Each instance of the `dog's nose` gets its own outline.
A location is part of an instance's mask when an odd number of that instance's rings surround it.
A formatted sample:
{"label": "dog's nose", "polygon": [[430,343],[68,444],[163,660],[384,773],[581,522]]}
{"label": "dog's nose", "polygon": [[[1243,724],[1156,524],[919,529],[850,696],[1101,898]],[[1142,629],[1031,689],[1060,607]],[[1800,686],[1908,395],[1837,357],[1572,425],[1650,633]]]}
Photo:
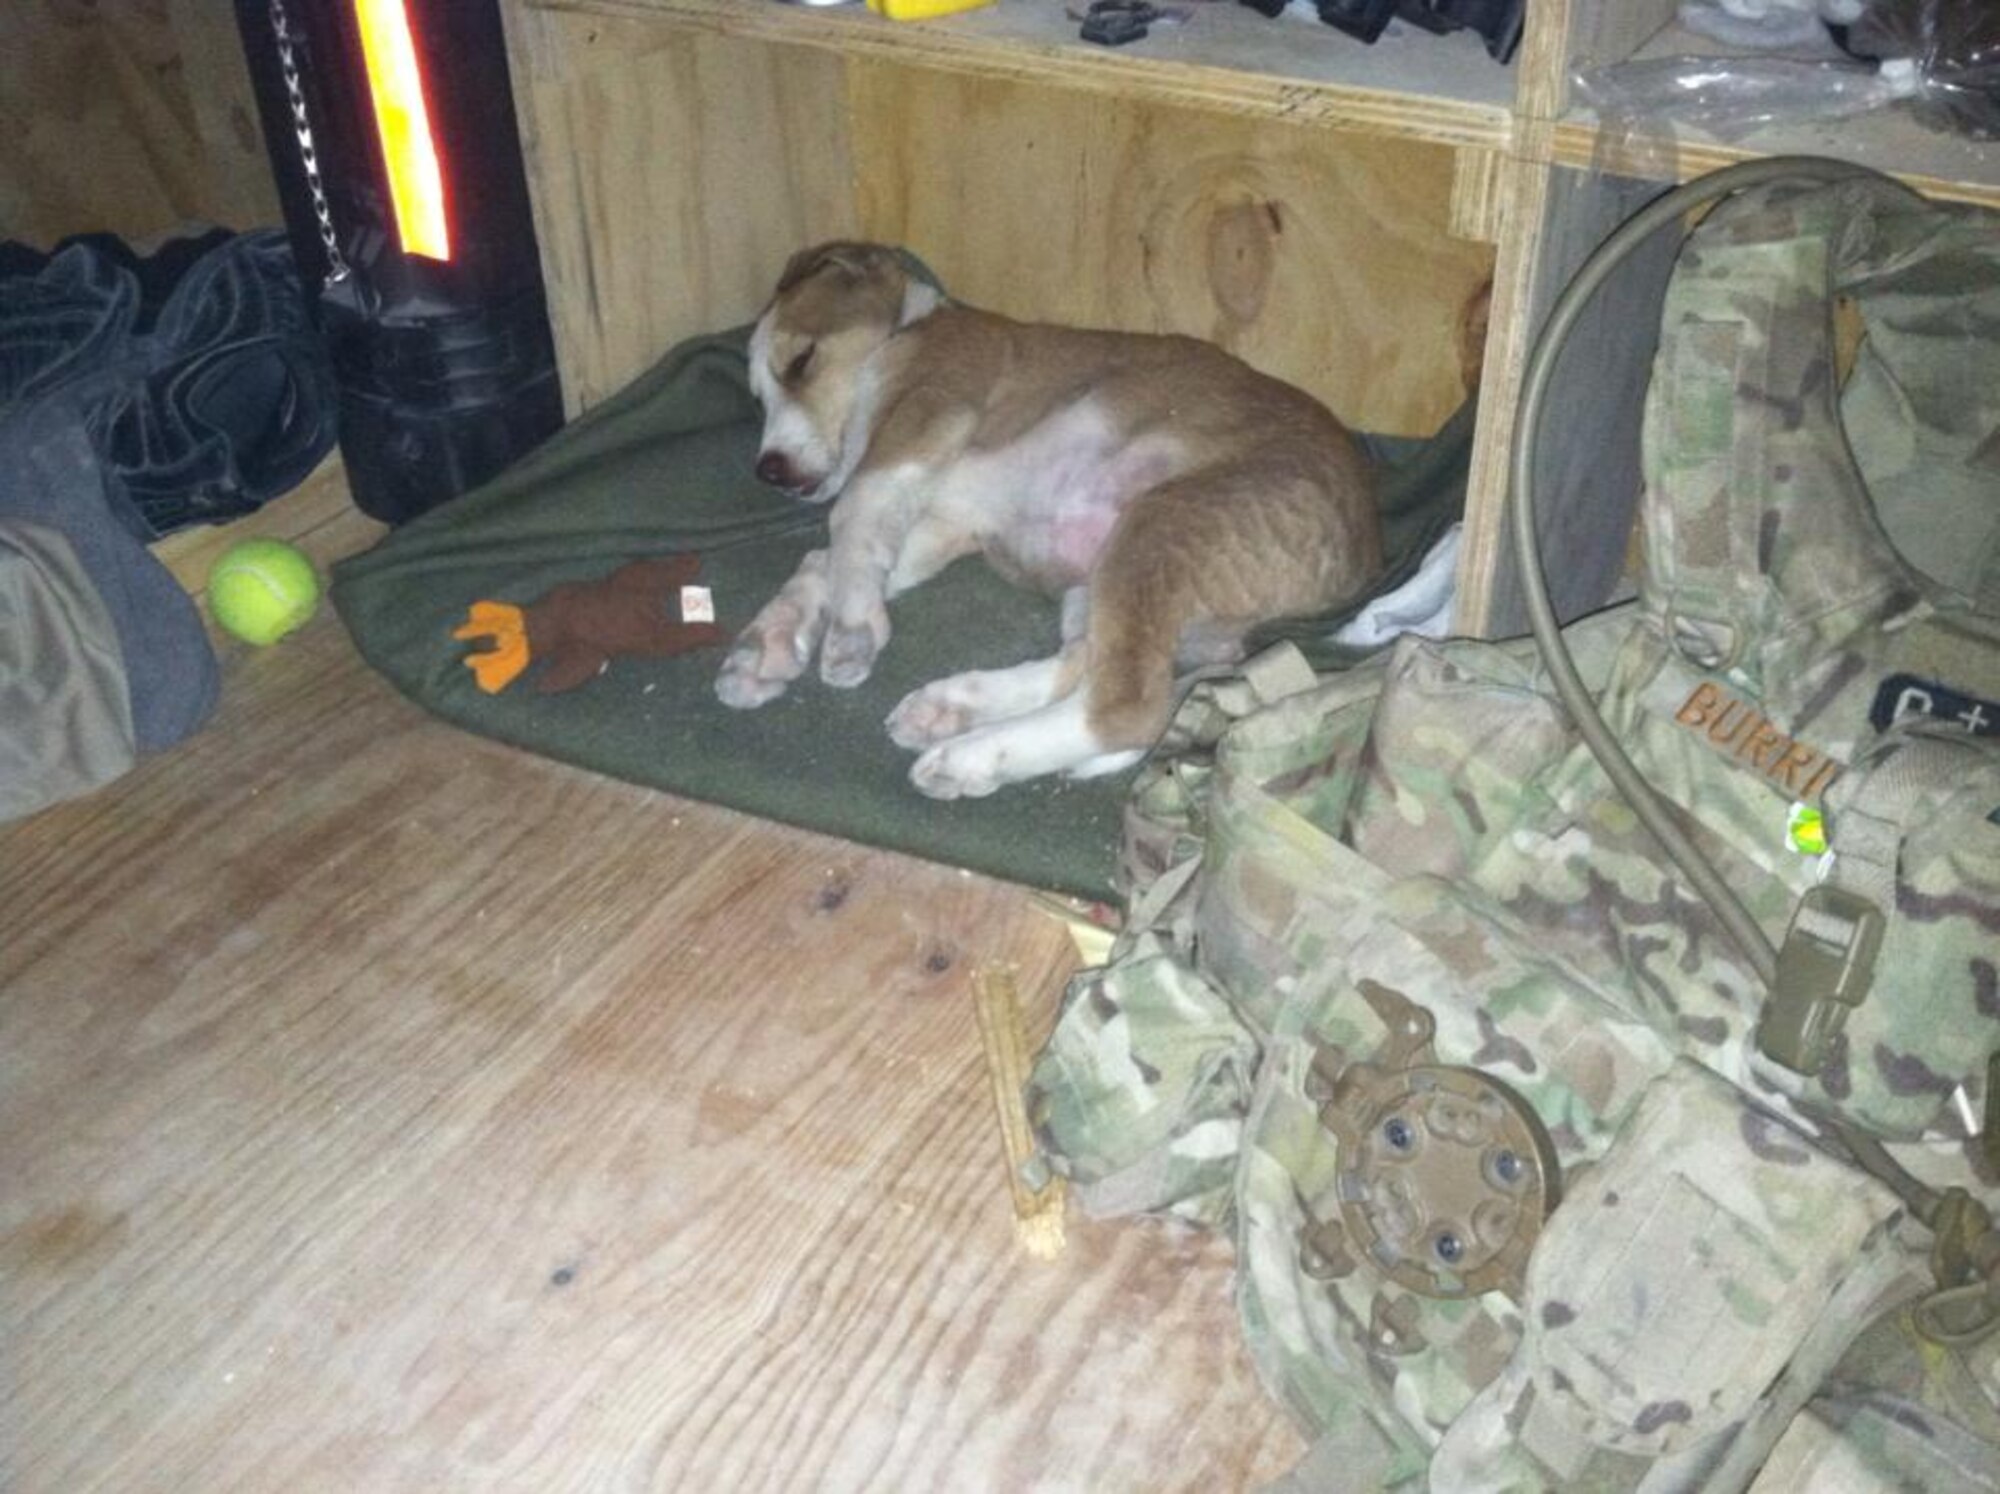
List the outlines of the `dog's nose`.
{"label": "dog's nose", "polygon": [[790,463],[782,453],[775,451],[768,451],[761,454],[755,468],[756,476],[765,483],[782,488],[795,486]]}

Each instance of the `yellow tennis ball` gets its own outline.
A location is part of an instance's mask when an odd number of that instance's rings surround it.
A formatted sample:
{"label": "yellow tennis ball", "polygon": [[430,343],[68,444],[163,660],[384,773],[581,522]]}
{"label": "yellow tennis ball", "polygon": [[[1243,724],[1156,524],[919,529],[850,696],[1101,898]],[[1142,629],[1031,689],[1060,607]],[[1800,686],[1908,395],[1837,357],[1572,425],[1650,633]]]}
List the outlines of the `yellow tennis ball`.
{"label": "yellow tennis ball", "polygon": [[218,623],[233,635],[257,646],[273,644],[311,619],[320,597],[319,581],[310,560],[297,547],[278,540],[256,539],[233,544],[214,564],[208,578],[208,604]]}

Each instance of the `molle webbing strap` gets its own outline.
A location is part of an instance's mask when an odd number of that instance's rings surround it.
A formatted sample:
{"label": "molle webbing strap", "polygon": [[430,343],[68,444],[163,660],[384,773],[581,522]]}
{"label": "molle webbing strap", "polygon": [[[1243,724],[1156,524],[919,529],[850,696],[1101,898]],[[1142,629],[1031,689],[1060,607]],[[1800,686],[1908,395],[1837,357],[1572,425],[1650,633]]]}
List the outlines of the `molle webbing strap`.
{"label": "molle webbing strap", "polygon": [[1854,771],[1838,786],[1830,829],[1834,855],[1830,878],[1836,885],[1866,897],[1887,915],[1895,911],[1897,864],[1905,833],[1919,818],[1918,809],[1925,801],[1947,798],[1962,779],[1967,764],[1963,741],[1914,733],[1870,764]]}
{"label": "molle webbing strap", "polygon": [[1260,704],[1269,704],[1314,687],[1318,682],[1317,676],[1298,647],[1289,643],[1279,643],[1242,663],[1241,672]]}

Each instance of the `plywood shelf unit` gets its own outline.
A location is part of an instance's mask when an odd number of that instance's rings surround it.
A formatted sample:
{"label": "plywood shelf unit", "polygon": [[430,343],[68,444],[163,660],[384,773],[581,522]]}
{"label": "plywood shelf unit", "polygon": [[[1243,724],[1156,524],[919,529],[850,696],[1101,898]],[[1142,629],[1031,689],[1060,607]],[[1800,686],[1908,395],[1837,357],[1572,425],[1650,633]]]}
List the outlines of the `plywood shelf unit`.
{"label": "plywood shelf unit", "polygon": [[[1687,137],[1669,161],[1606,158],[1594,120],[1570,102],[1579,69],[1682,49],[1673,0],[1535,0],[1512,66],[1494,64],[1471,32],[1441,38],[1400,27],[1369,47],[1295,12],[1273,20],[1225,0],[1181,0],[1190,17],[1119,50],[1083,44],[1064,0],[1010,0],[941,21],[893,24],[852,5],[827,9],[762,0],[504,0],[559,356],[574,409],[607,396],[677,340],[753,316],[787,254],[821,237],[864,236],[911,245],[962,300],[1032,319],[1203,335],[1319,396],[1356,427],[1410,436],[1435,430],[1476,386],[1479,412],[1460,566],[1459,627],[1504,636],[1524,624],[1503,525],[1519,389],[1535,336],[1563,283],[1606,233],[1664,184],[1746,156],[1801,149],[1868,161],[1939,195],[2000,204],[2000,152],[1930,133],[1899,113],[1726,145]],[[1637,423],[1672,245],[1661,244],[1600,298],[1563,391],[1539,500],[1559,598],[1572,613],[1604,595],[1623,569],[1638,481]]]}
{"label": "plywood shelf unit", "polygon": [[857,5],[820,7],[765,0],[547,0],[546,8],[659,20],[740,38],[829,49],[843,54],[1067,89],[1110,92],[1127,101],[1178,104],[1267,117],[1289,124],[1339,126],[1445,144],[1498,147],[1506,142],[1512,110],[1512,73],[1492,60],[1469,31],[1439,38],[1401,29],[1367,48],[1296,12],[1270,19],[1231,0],[1184,0],[1185,22],[1157,25],[1142,44],[1116,49],[1085,43],[1063,0],[1003,0],[982,9],[921,23],[893,23]]}
{"label": "plywood shelf unit", "polygon": [[1084,45],[1059,0],[1012,0],[939,22],[889,23],[856,6],[830,10],[750,0],[512,0],[504,13],[565,389],[577,408],[605,397],[679,338],[733,325],[756,313],[789,254],[815,240],[856,235],[911,246],[959,299],[1027,319],[1201,335],[1316,393],[1357,426],[1400,435],[1433,431],[1466,399],[1466,330],[1493,271],[1491,191],[1511,125],[1511,76],[1467,36],[1364,47],[1319,24],[1195,0],[1188,21],[1121,50]]}

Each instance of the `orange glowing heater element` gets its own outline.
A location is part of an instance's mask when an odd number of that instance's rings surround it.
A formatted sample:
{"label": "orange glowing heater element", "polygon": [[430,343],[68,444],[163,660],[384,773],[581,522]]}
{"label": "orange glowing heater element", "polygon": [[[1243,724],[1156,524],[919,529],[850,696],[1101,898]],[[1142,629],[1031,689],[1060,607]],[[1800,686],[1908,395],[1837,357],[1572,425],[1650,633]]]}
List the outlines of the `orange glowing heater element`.
{"label": "orange glowing heater element", "polygon": [[355,0],[372,100],[385,157],[400,239],[404,252],[443,261],[450,259],[450,243],[441,171],[404,0]]}

